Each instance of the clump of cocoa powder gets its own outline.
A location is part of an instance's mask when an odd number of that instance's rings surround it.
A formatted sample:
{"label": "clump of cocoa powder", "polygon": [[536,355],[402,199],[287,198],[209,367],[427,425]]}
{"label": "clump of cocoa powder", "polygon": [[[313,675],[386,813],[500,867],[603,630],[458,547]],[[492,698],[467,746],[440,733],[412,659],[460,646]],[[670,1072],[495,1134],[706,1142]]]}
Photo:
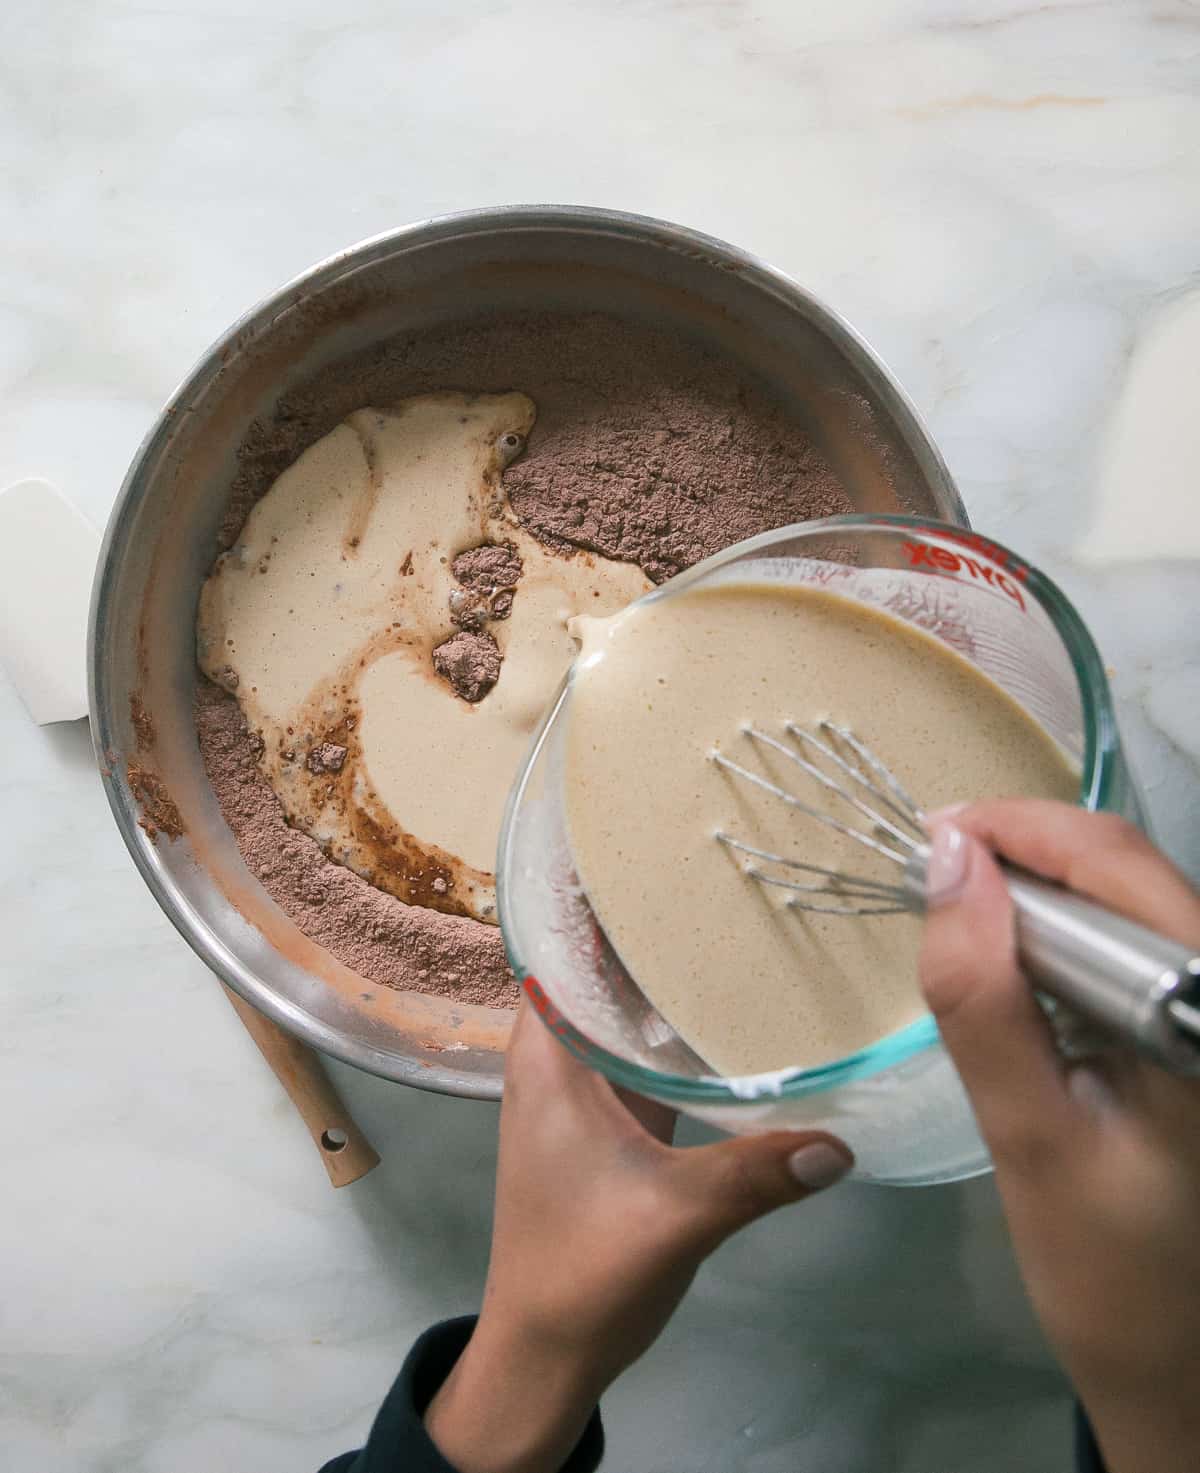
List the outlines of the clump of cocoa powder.
{"label": "clump of cocoa powder", "polygon": [[450,595],[449,613],[452,623],[463,630],[478,631],[489,621],[507,619],[511,614],[516,588],[523,571],[523,562],[513,543],[482,545],[457,554],[450,568],[460,587]]}
{"label": "clump of cocoa powder", "polygon": [[432,649],[432,663],[437,673],[448,682],[459,697],[470,703],[480,702],[495,685],[500,675],[502,657],[495,638],[486,631],[461,631]]}
{"label": "clump of cocoa powder", "polygon": [[513,590],[519,581],[523,570],[523,563],[513,543],[499,544],[484,544],[458,554],[452,561],[452,572],[457,581],[469,590],[487,595],[497,590]]}
{"label": "clump of cocoa powder", "polygon": [[[578,548],[637,563],[657,582],[731,543],[772,527],[852,510],[835,476],[797,421],[734,362],[681,337],[604,316],[544,313],[482,320],[473,326],[402,335],[364,354],[333,365],[280,400],[272,420],[255,425],[242,446],[219,545],[232,546],[253,504],[302,452],[354,410],[428,391],[525,392],[537,406],[537,419],[523,454],[503,471],[503,488],[515,513],[544,544],[569,556]],[[257,762],[262,740],[247,730],[235,698],[202,680],[195,705],[200,747],[219,802],[249,868],[303,931],[364,977],[379,983],[508,1007],[518,996],[497,927],[399,902],[325,856],[315,841],[291,827]],[[448,614],[459,632],[441,645],[443,675],[476,690],[488,671],[499,672],[499,653],[485,623],[506,616],[519,594],[520,560],[491,545],[460,552],[451,567],[463,591]]]}
{"label": "clump of cocoa powder", "polygon": [[[172,842],[184,833],[184,825],[178,808],[160,777],[152,770],[141,763],[131,759],[126,766],[126,780],[139,809],[138,823],[152,843],[156,843],[160,833]],[[142,730],[135,725],[138,746],[142,746]]]}
{"label": "clump of cocoa powder", "polygon": [[310,749],[305,760],[306,769],[314,775],[320,775],[339,772],[344,765],[348,750],[346,746],[336,743],[326,741],[322,742]]}

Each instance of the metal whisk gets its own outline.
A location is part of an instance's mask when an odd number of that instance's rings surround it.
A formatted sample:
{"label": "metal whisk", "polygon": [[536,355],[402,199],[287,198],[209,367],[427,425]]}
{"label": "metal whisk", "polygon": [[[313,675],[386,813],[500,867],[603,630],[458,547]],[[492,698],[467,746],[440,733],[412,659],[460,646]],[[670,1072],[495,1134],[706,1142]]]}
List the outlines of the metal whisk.
{"label": "metal whisk", "polygon": [[[743,873],[763,884],[788,891],[787,906],[800,911],[849,916],[877,916],[925,909],[929,851],[926,815],[887,766],[850,729],[822,720],[815,733],[786,721],[782,740],[750,725],[742,728],[745,739],[794,765],[810,797],[806,797],[716,750],[709,755],[717,765],[899,870],[896,882],[826,866],[797,855],[772,852],[719,830],[714,837],[743,862]],[[1200,954],[1069,891],[1008,865],[1002,865],[1015,912],[1018,950],[1022,964],[1048,994],[1107,1031],[1118,1034],[1175,1073],[1200,1074]],[[828,806],[817,806],[823,793]]]}

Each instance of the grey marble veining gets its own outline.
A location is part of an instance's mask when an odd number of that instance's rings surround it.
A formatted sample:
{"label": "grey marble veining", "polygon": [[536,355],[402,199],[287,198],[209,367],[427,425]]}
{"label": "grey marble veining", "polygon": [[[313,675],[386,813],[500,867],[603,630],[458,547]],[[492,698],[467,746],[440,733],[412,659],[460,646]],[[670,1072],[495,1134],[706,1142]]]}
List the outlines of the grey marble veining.
{"label": "grey marble veining", "polygon": [[[672,217],[763,253],[845,313],[888,358],[942,443],[977,526],[1016,546],[1065,586],[1101,642],[1159,835],[1200,875],[1197,527],[1162,477],[1103,498],[1107,438],[1136,354],[1195,280],[1200,221],[1200,14],[1195,5],[940,0],[519,2],[266,1],[255,7],[48,0],[0,16],[0,482],[46,475],[102,523],[129,458],[162,399],[210,339],[278,282],[348,241],[435,211],[533,198],[605,204]],[[215,1466],[295,1473],[360,1439],[412,1335],[432,1317],[474,1306],[485,1266],[496,1123],[492,1108],[410,1092],[337,1068],[338,1083],[385,1158],[373,1176],[335,1195],[285,1101],[219,991],[153,906],[111,827],[83,726],[36,730],[0,682],[3,1113],[9,1167],[0,1224],[0,1438],[6,1467],[56,1473],[207,1473]],[[875,1473],[1052,1473],[1067,1461],[1066,1391],[1025,1310],[990,1183],[911,1193],[852,1187],[754,1228],[714,1256],[665,1338],[607,1399],[612,1468],[620,1473]],[[1130,537],[1127,495],[1163,536]],[[1195,416],[1195,390],[1183,383],[1162,414]]]}

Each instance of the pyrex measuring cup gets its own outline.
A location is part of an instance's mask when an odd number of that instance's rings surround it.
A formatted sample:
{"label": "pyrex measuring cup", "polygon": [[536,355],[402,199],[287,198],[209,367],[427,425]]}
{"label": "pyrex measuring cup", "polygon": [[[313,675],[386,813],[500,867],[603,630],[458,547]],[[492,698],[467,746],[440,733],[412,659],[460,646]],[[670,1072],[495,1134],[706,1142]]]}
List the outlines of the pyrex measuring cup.
{"label": "pyrex measuring cup", "polygon": [[[575,875],[562,799],[564,737],[571,698],[570,673],[534,741],[510,797],[499,846],[497,885],[501,923],[510,961],[545,1022],[568,1048],[615,1082],[732,1132],[821,1126],[844,1138],[855,1153],[859,1178],[912,1186],[954,1180],[983,1172],[989,1163],[964,1092],[928,1014],[855,1054],[822,1066],[735,1078],[714,1076],[648,1000],[610,946]],[[855,515],[792,526],[751,539],[715,556],[646,596],[648,600],[667,599],[702,584],[748,580],[814,584],[882,609],[940,639],[1010,693],[1050,733],[1080,770],[1079,804],[1141,820],[1141,808],[1123,756],[1101,658],[1077,612],[1051,581],[1009,550],[974,533],[926,520]]]}

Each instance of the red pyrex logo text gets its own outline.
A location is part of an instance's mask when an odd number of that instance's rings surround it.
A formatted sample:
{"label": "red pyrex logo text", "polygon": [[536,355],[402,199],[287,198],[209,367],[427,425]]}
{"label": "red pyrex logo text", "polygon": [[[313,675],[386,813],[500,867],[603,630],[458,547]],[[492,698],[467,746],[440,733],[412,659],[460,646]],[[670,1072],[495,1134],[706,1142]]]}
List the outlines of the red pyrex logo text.
{"label": "red pyrex logo text", "polygon": [[[972,534],[965,533],[955,539],[979,554],[979,559],[964,552],[952,552],[948,549],[915,542],[904,542],[903,546],[912,567],[923,566],[953,575],[964,573],[1000,591],[1025,611],[1025,601],[1018,584],[1027,578],[1028,568],[1012,562],[1006,550]],[[1008,570],[1002,572],[996,562]],[[950,539],[954,534],[942,533]]]}

